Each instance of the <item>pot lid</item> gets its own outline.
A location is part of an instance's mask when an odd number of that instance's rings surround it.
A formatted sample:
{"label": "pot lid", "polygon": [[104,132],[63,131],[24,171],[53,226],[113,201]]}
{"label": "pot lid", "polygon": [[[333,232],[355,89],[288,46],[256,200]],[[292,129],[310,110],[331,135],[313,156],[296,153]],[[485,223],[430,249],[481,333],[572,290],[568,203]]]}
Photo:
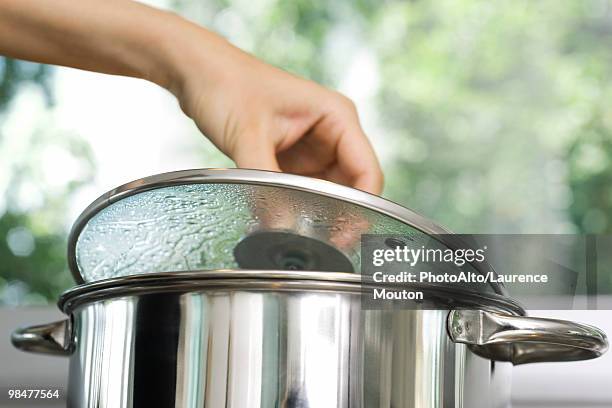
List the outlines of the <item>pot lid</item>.
{"label": "pot lid", "polygon": [[[106,193],[93,202],[78,218],[69,236],[68,261],[73,277],[80,283],[148,273],[233,269],[331,271],[351,274],[359,273],[361,268],[361,234],[381,234],[409,236],[415,242],[422,242],[437,234],[450,234],[447,230],[413,211],[374,195],[327,181],[289,174],[245,169],[201,169],[171,172],[136,180]],[[503,294],[503,287],[494,287],[492,291]],[[489,265],[473,264],[476,271]]]}

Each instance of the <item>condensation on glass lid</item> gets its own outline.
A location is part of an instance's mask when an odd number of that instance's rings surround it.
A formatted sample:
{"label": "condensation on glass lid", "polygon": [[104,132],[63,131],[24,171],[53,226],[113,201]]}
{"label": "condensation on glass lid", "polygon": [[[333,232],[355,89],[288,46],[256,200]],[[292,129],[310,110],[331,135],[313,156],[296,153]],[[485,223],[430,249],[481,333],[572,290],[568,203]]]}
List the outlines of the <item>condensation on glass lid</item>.
{"label": "condensation on glass lid", "polygon": [[239,268],[234,255],[234,248],[246,237],[259,232],[272,231],[288,232],[315,239],[331,246],[343,253],[353,266],[354,271],[360,271],[360,236],[364,233],[426,236],[411,226],[380,213],[343,201],[317,194],[279,187],[242,184],[218,184],[214,183],[171,186],[142,192],[122,199],[103,209],[91,218],[79,235],[76,247],[77,265],[84,280],[88,282],[143,273]]}

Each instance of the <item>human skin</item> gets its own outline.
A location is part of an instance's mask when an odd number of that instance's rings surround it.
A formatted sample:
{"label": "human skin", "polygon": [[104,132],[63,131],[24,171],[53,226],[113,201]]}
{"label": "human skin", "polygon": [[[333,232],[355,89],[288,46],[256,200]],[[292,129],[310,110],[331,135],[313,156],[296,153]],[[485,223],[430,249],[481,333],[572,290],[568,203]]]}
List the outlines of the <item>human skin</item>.
{"label": "human skin", "polygon": [[0,0],[0,54],[15,58],[111,74],[142,78],[166,88],[176,96],[184,112],[193,119],[202,132],[239,167],[281,171],[321,178],[347,185],[376,194],[382,191],[383,176],[375,154],[360,125],[356,106],[346,97],[339,93],[271,66],[238,49],[221,37],[177,15],[128,0]]}

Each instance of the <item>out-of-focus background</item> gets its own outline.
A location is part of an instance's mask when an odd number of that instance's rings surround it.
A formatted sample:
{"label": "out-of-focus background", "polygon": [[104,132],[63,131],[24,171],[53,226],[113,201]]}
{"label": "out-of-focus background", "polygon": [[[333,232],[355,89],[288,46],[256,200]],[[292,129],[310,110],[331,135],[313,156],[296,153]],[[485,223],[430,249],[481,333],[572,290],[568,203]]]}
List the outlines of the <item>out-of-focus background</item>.
{"label": "out-of-focus background", "polygon": [[[356,102],[365,128],[379,154],[387,176],[385,196],[422,213],[459,233],[603,233],[612,231],[612,2],[599,0],[490,2],[486,1],[370,1],[184,0],[157,4],[172,9],[216,31],[267,62],[345,92]],[[47,304],[73,282],[66,271],[65,250],[67,230],[80,211],[101,193],[133,179],[169,170],[232,165],[198,131],[167,91],[143,81],[0,59],[0,303],[9,306]]]}
{"label": "out-of-focus background", "polygon": [[[384,196],[416,210],[458,233],[612,233],[612,3],[607,0],[557,0],[499,2],[463,0],[445,1],[354,0],[324,1],[298,0],[177,0],[147,2],[173,10],[226,36],[234,44],[279,67],[342,91],[356,102],[365,128],[382,160],[387,182]],[[103,192],[132,179],[171,170],[232,165],[198,131],[169,93],[147,82],[0,58],[0,305],[5,307],[53,305],[59,293],[73,284],[65,262],[66,236],[70,225],[85,206]]]}

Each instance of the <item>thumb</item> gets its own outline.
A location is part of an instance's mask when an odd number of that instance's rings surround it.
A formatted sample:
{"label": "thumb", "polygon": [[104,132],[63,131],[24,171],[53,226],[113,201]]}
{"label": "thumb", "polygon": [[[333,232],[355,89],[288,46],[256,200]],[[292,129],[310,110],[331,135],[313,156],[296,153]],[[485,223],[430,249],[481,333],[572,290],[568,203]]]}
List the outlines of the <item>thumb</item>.
{"label": "thumb", "polygon": [[253,134],[240,136],[231,156],[237,167],[255,169],[266,170],[280,172],[281,170],[277,160],[275,146],[267,136],[259,137]]}

